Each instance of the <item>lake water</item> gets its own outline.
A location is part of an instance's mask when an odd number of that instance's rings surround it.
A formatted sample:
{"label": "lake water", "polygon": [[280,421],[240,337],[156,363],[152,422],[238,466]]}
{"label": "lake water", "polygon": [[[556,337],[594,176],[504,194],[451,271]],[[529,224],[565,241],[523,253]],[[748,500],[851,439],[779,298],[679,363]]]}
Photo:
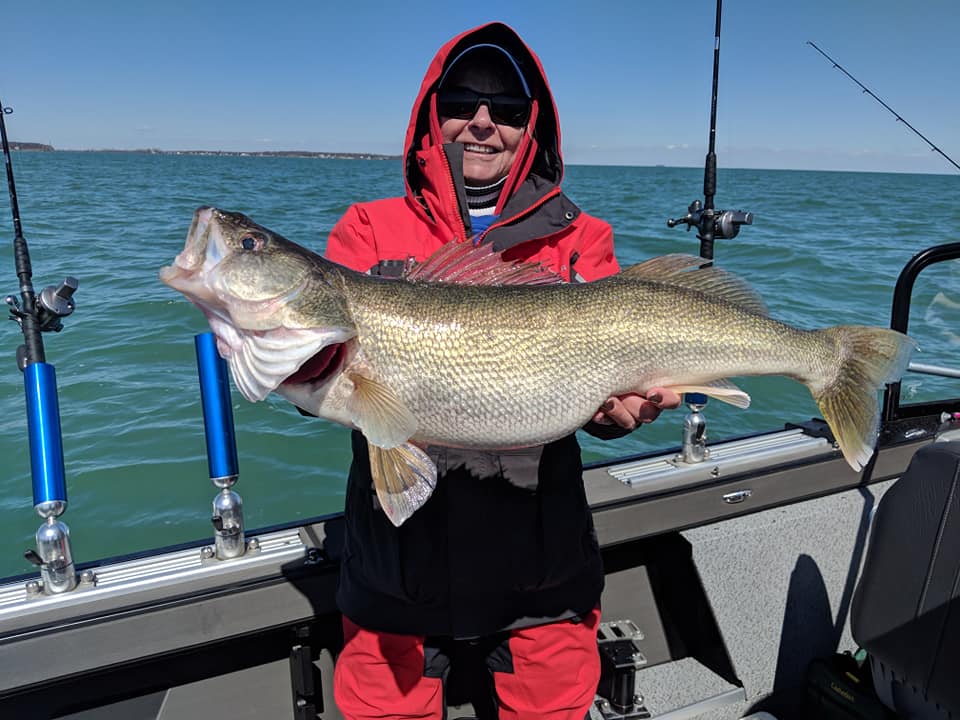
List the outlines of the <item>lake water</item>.
{"label": "lake water", "polygon": [[[60,334],[44,334],[47,361],[56,367],[70,508],[63,517],[71,529],[77,563],[211,536],[210,506],[215,490],[208,478],[192,336],[208,329],[202,315],[181,296],[160,283],[156,273],[181,250],[195,207],[206,204],[243,212],[282,235],[322,252],[327,233],[351,202],[399,194],[402,190],[400,161],[86,153],[15,153],[13,158],[24,234],[29,242],[37,291],[70,275],[78,277],[77,308]],[[807,329],[837,323],[888,325],[893,284],[902,265],[922,248],[956,240],[958,175],[917,175],[720,169],[716,207],[753,211],[756,220],[735,239],[717,242],[717,263],[746,277],[765,297],[774,317]],[[243,498],[248,529],[335,512],[342,507],[348,456],[347,430],[324,421],[305,419],[279,397],[252,405],[233,392],[240,469],[237,490]],[[666,228],[666,218],[684,215],[688,203],[702,193],[702,169],[573,166],[568,168],[564,187],[576,203],[613,224],[621,265],[669,252],[697,252],[696,233]],[[22,377],[14,353],[22,338],[12,321],[0,337],[6,358],[0,369],[0,533],[0,577],[32,570],[22,556],[41,520],[33,512]],[[754,400],[745,412],[711,402],[706,411],[711,440],[770,429],[818,415],[806,389],[788,379],[738,379]],[[932,269],[918,285],[911,328],[922,344],[918,362],[951,365],[960,343],[960,268]],[[683,412],[676,411],[621,440],[605,443],[583,435],[585,459],[593,462],[679,444]],[[5,207],[0,262],[8,293],[16,293],[10,217]],[[948,381],[912,374],[904,384],[905,399],[936,395]]]}

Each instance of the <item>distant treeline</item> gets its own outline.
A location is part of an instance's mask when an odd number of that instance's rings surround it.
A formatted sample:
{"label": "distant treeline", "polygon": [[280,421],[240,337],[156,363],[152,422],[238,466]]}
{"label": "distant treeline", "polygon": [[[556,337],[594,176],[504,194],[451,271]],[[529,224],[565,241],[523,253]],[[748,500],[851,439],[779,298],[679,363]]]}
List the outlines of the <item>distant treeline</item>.
{"label": "distant treeline", "polygon": [[50,145],[38,143],[18,142],[10,142],[11,149],[16,150],[43,151],[54,151],[54,147]]}
{"label": "distant treeline", "polygon": [[382,160],[399,160],[401,155],[389,155],[373,153],[327,152],[302,151],[298,150],[284,151],[221,151],[199,150],[179,151],[146,150],[129,152],[147,152],[161,154],[186,155],[235,156],[268,157],[291,157],[314,158],[349,159]]}
{"label": "distant treeline", "polygon": [[[325,158],[336,159],[393,160],[398,160],[402,156],[371,153],[332,152],[320,152],[293,150],[289,151],[251,151],[193,150],[163,150],[152,148],[129,150],[103,149],[75,151],[81,152],[137,153],[142,154],[222,156],[281,157]],[[17,150],[48,151],[57,151],[53,146],[39,143],[10,142],[11,148]]]}

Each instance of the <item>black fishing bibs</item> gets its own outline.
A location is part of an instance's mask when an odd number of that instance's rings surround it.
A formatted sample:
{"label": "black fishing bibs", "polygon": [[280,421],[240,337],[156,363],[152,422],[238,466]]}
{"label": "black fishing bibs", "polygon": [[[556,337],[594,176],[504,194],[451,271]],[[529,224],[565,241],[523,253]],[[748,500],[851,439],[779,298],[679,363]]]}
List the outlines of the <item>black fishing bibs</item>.
{"label": "black fishing bibs", "polygon": [[430,448],[430,453],[438,468],[438,483],[431,498],[401,526],[395,528],[379,507],[370,474],[366,440],[358,431],[352,435],[354,458],[348,481],[345,514],[346,529],[338,601],[341,610],[361,626],[386,632],[457,637],[474,637],[587,612],[598,604],[603,585],[603,568],[583,485],[579,445],[573,435],[536,449],[501,454]]}

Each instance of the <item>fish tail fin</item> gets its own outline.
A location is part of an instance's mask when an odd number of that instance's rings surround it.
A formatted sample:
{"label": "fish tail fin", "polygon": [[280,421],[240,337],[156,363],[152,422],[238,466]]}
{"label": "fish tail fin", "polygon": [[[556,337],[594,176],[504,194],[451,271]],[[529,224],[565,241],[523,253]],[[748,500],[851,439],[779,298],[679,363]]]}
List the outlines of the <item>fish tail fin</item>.
{"label": "fish tail fin", "polygon": [[435,488],[437,476],[436,466],[427,454],[417,446],[407,443],[390,448],[382,448],[368,442],[368,449],[371,473],[378,500],[382,509],[394,526],[398,527],[426,502]]}
{"label": "fish tail fin", "polygon": [[884,385],[900,378],[907,366],[916,343],[906,335],[889,329],[859,326],[838,326],[819,331],[836,347],[840,360],[839,368],[833,377],[821,383],[810,383],[809,387],[846,460],[854,470],[859,471],[868,463],[873,454],[878,431],[880,413],[877,393]]}

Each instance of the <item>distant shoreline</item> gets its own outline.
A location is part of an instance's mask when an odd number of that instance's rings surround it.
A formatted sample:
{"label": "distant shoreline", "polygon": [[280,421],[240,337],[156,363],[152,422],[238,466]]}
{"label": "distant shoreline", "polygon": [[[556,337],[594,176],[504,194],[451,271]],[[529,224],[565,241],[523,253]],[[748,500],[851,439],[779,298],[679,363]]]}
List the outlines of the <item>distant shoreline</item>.
{"label": "distant shoreline", "polygon": [[[93,149],[59,149],[47,144],[10,141],[11,150],[60,153],[177,155],[200,156],[334,159],[355,160],[377,160],[400,161],[403,156],[375,153],[341,152],[324,152],[297,150],[257,151],[195,150],[163,150],[154,148],[124,149],[99,148]],[[722,168],[721,172],[734,171],[809,172],[925,175],[936,176],[954,174],[948,170],[888,170],[847,168],[777,167],[734,165]],[[571,161],[569,155],[565,160],[565,166],[616,167],[640,167],[644,168],[702,170],[703,164],[676,165],[654,164],[621,164],[606,162],[595,162]]]}
{"label": "distant shoreline", "polygon": [[152,148],[125,150],[121,149],[59,150],[50,145],[38,143],[10,142],[11,150],[46,152],[85,152],[131,154],[176,155],[213,156],[289,157],[335,159],[388,160],[399,160],[402,156],[373,153],[336,152],[320,152],[295,150],[283,151],[234,151],[212,150],[163,150]]}

